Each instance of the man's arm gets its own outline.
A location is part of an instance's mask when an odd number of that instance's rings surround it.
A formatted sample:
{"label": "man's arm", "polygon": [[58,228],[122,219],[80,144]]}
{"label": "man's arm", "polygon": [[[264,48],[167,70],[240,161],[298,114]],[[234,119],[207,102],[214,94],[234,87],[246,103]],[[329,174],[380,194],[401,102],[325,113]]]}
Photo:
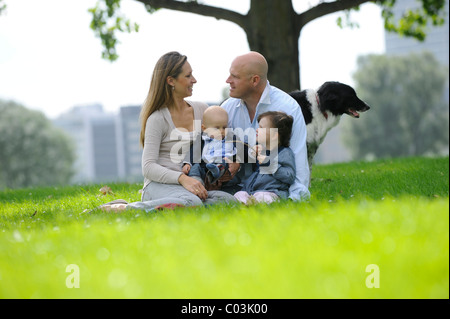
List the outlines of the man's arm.
{"label": "man's arm", "polygon": [[310,172],[307,159],[306,136],[306,127],[300,107],[296,107],[298,108],[291,114],[294,118],[291,140],[290,141],[290,147],[294,154],[296,167],[296,177],[295,181],[291,186],[289,190],[290,193],[289,198],[296,200],[308,199],[310,197],[310,193],[308,189]]}

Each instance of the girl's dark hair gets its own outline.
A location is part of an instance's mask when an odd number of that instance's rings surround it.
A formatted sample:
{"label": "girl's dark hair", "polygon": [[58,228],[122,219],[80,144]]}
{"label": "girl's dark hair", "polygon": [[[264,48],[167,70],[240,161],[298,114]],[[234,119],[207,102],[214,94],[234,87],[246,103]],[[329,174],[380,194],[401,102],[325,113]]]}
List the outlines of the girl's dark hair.
{"label": "girl's dark hair", "polygon": [[272,128],[278,129],[279,139],[279,145],[285,147],[289,147],[292,130],[293,122],[293,117],[283,112],[277,111],[271,111],[260,114],[257,119],[258,123],[263,117],[270,117],[271,124]]}

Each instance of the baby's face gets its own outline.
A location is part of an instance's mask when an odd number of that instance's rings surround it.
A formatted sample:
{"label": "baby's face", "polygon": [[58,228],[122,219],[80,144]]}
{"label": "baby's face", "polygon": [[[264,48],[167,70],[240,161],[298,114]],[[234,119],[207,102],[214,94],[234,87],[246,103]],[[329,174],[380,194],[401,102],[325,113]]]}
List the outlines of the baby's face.
{"label": "baby's face", "polygon": [[227,122],[224,123],[219,121],[215,123],[207,123],[203,125],[203,131],[210,137],[215,139],[222,140],[225,136],[225,131],[227,127]]}
{"label": "baby's face", "polygon": [[228,117],[226,113],[218,112],[214,114],[209,114],[203,118],[202,130],[210,137],[215,139],[222,140],[225,136],[225,131],[227,127],[228,123]]}

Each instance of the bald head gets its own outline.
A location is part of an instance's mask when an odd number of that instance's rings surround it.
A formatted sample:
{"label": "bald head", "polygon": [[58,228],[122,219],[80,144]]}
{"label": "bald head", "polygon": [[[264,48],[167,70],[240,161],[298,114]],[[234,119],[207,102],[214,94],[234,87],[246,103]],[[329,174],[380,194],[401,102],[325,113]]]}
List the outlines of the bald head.
{"label": "bald head", "polygon": [[236,57],[232,64],[237,68],[240,68],[245,74],[250,76],[254,75],[258,75],[264,82],[267,78],[268,69],[268,65],[266,60],[263,55],[257,52],[252,51],[248,53],[237,57]]}
{"label": "bald head", "polygon": [[225,131],[227,127],[228,123],[228,115],[227,111],[223,108],[217,105],[215,106],[211,106],[206,109],[203,114],[202,125],[202,130],[211,137],[221,140],[225,137]]}
{"label": "bald head", "polygon": [[266,86],[267,82],[268,65],[264,56],[257,52],[253,51],[237,57],[233,61],[230,68],[230,75],[226,81],[230,86],[230,97],[243,99],[247,105],[254,105],[255,108]]}
{"label": "bald head", "polygon": [[219,118],[223,119],[226,124],[228,121],[228,115],[227,111],[223,108],[217,105],[214,105],[207,108],[206,109],[203,114],[203,122],[207,125]]}

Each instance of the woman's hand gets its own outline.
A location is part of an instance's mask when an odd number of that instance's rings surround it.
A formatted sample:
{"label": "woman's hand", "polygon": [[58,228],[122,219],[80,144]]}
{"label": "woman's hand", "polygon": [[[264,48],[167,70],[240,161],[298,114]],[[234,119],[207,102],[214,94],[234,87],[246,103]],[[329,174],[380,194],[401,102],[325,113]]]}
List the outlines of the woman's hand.
{"label": "woman's hand", "polygon": [[208,193],[205,188],[200,181],[197,180],[184,174],[181,174],[178,180],[181,185],[186,189],[197,196],[201,199],[205,201],[208,196]]}

